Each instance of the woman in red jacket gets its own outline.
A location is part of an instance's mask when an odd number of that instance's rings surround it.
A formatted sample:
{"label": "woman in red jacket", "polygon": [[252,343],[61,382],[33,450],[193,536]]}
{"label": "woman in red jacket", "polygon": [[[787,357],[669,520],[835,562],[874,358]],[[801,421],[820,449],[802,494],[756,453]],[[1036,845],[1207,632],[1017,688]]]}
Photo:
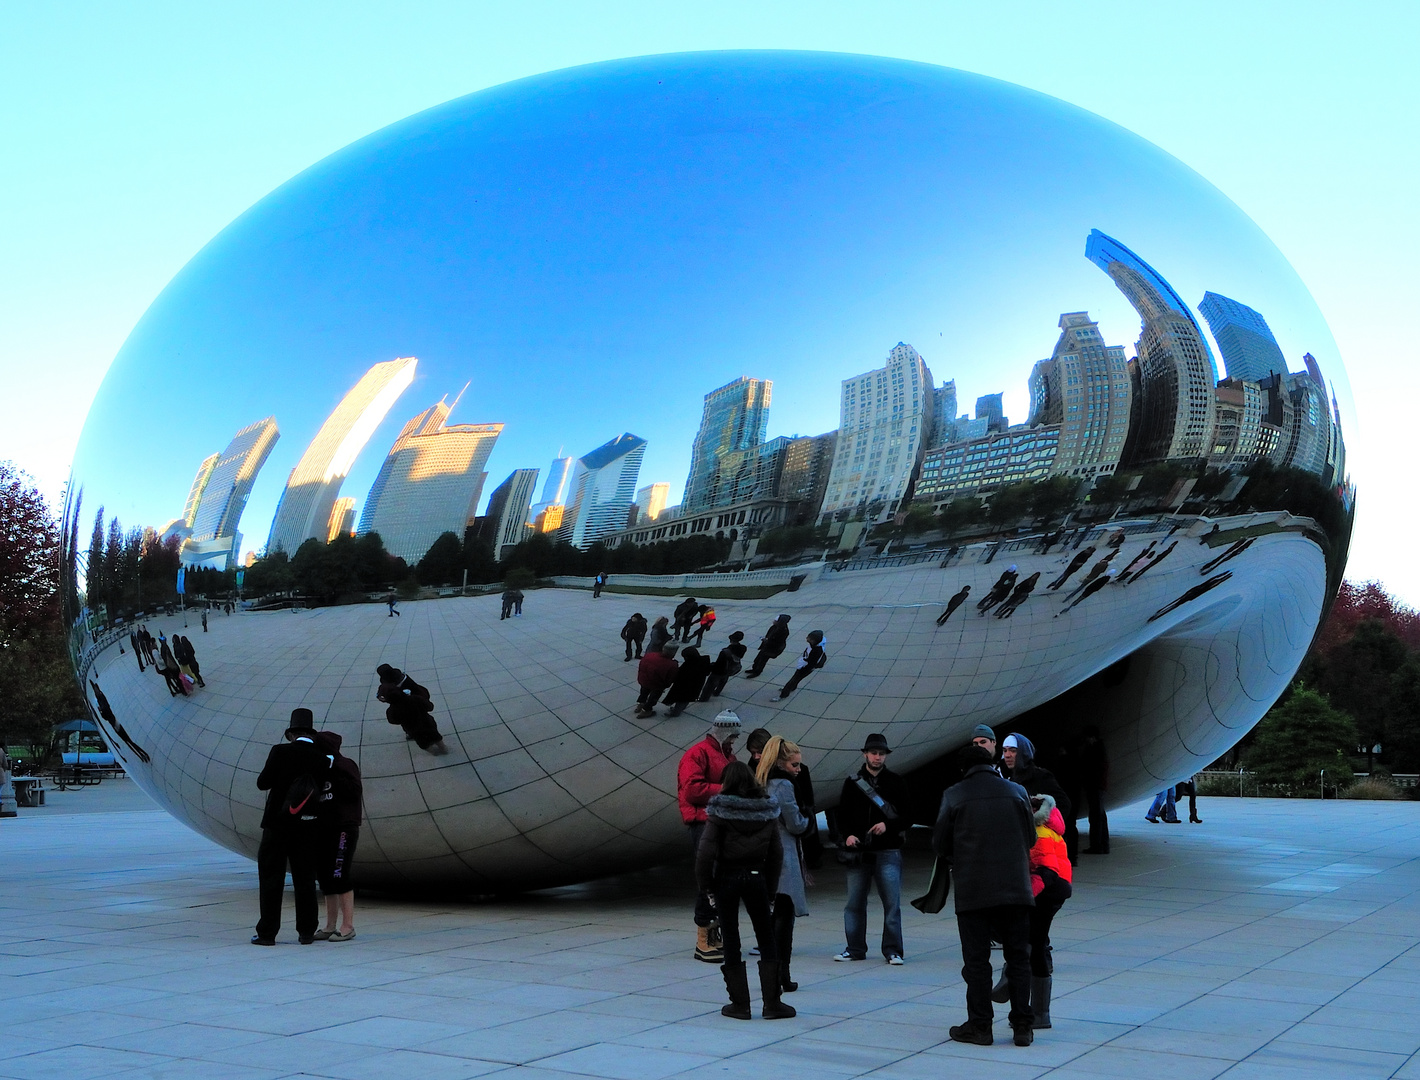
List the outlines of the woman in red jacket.
{"label": "woman in red jacket", "polygon": [[1072,869],[1063,835],[1065,824],[1053,798],[1048,795],[1032,797],[1037,838],[1030,852],[1032,885],[1035,901],[1030,920],[1031,970],[1031,1002],[1034,1015],[1033,1028],[1051,1028],[1049,1009],[1052,985],[1053,963],[1051,959],[1049,933],[1052,921],[1072,892]]}

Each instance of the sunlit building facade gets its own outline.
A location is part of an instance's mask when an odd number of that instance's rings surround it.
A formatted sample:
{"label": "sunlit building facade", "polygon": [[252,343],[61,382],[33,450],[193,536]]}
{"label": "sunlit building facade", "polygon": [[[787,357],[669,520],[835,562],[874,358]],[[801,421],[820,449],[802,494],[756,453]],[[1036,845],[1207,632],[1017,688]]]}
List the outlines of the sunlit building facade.
{"label": "sunlit building facade", "polygon": [[418,359],[409,357],[373,365],[333,410],[292,471],[274,516],[267,543],[268,553],[282,548],[292,555],[307,539],[316,538],[324,541],[330,534],[331,515],[344,480],[361,450],[393,405],[413,380]]}
{"label": "sunlit building facade", "polygon": [[819,517],[826,524],[839,516],[852,517],[861,514],[876,523],[894,515],[907,497],[926,449],[928,432],[935,406],[932,373],[913,347],[900,342],[890,353],[886,366],[842,381],[840,424],[832,467]]}
{"label": "sunlit building facade", "polygon": [[1060,335],[1051,357],[1037,364],[1029,377],[1032,408],[1029,424],[1059,424],[1060,432],[1052,473],[1091,479],[1112,474],[1119,464],[1127,439],[1133,393],[1123,346],[1106,345],[1096,323],[1084,312],[1069,312],[1059,318]]}
{"label": "sunlit building facade", "polygon": [[486,475],[483,468],[504,426],[500,423],[447,425],[453,406],[442,401],[407,422],[386,457],[361,514],[359,533],[378,532],[387,551],[413,564],[423,557],[440,534],[450,531],[462,538],[479,500]]}

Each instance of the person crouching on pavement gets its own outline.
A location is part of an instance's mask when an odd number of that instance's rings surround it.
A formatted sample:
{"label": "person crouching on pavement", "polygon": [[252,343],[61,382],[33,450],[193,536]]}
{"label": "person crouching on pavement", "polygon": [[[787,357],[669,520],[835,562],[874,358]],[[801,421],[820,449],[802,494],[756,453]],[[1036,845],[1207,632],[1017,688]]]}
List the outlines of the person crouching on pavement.
{"label": "person crouching on pavement", "polygon": [[752,1017],[746,966],[742,957],[738,913],[742,901],[752,923],[760,954],[759,969],[763,1019],[794,1018],[796,1010],[783,1003],[770,899],[776,894],[783,860],[778,803],[766,797],[745,762],[732,762],[725,767],[720,792],[708,800],[706,826],[695,858],[697,886],[713,894],[723,937],[724,955],[721,970],[731,1002],[720,1010],[725,1017],[748,1020]]}
{"label": "person crouching on pavement", "polygon": [[1033,1040],[1033,1018],[1030,1001],[1030,912],[1035,903],[1029,855],[1037,836],[1032,808],[1024,788],[997,775],[988,750],[972,744],[961,751],[965,777],[945,791],[933,837],[934,851],[951,866],[966,988],[968,1022],[948,1029],[951,1040],[987,1046],[993,1042],[991,942],[998,939],[1003,945],[1011,1002],[1009,1020],[1016,1046],[1029,1046]]}

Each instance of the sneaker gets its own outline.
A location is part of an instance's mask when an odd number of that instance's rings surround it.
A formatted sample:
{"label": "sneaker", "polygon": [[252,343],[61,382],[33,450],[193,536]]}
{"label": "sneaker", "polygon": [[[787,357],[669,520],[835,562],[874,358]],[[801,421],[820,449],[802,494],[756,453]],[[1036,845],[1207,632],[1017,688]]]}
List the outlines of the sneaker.
{"label": "sneaker", "polygon": [[895,966],[901,966],[904,964],[904,960],[902,956],[898,954],[893,954],[886,958],[887,965]]}
{"label": "sneaker", "polygon": [[832,958],[839,962],[852,962],[865,960],[865,957],[854,955],[846,949]]}

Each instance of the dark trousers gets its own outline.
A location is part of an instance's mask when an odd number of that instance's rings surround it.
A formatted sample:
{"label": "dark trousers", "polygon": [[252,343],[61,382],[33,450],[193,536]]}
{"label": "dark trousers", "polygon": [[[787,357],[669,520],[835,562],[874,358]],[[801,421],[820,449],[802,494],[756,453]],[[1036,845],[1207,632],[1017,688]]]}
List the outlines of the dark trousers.
{"label": "dark trousers", "polygon": [[635,658],[640,658],[642,655],[642,639],[636,638],[625,638],[626,652],[626,660],[633,660],[633,645],[635,650]]}
{"label": "dark trousers", "polygon": [[[716,909],[711,903],[709,891],[697,890],[694,911],[694,920],[696,925],[700,927],[707,927],[714,923],[716,916]],[[697,852],[706,826],[704,822],[696,822],[689,825],[690,836],[693,853]]]}
{"label": "dark trousers", "polygon": [[708,702],[711,698],[719,695],[725,688],[730,677],[728,673],[712,671],[705,683],[699,699],[702,702]]}
{"label": "dark trousers", "polygon": [[650,686],[642,688],[638,698],[638,705],[643,708],[648,710],[654,708],[663,693],[665,688],[661,688]]}
{"label": "dark trousers", "polygon": [[742,901],[751,922],[760,954],[761,962],[777,962],[774,923],[764,877],[761,872],[752,870],[733,870],[715,877],[713,887],[723,941],[724,965],[737,964],[743,959],[739,926],[739,908]]}
{"label": "dark trousers", "polygon": [[994,1017],[991,995],[992,985],[991,942],[995,940],[1002,942],[1010,994],[1009,1022],[1014,1026],[1031,1024],[1033,1017],[1030,1001],[1030,905],[1002,905],[957,913],[963,960],[962,976],[965,982],[968,1019],[971,1023],[989,1027]]}
{"label": "dark trousers", "polygon": [[964,601],[953,598],[944,612],[937,618],[936,623],[939,626],[943,625],[960,605]]}
{"label": "dark trousers", "polygon": [[803,680],[810,674],[813,669],[806,667],[796,668],[789,680],[781,689],[780,696],[785,697],[792,693]]}
{"label": "dark trousers", "polygon": [[256,936],[269,940],[275,939],[280,930],[286,870],[289,863],[295,899],[297,935],[306,939],[314,934],[320,923],[316,893],[316,872],[321,834],[316,828],[286,830],[264,829],[258,852],[260,918],[256,926]]}
{"label": "dark trousers", "polygon": [[1052,922],[1067,898],[1062,887],[1047,889],[1036,897],[1036,906],[1030,909],[1029,924],[1030,960],[1031,976],[1043,978],[1053,973],[1053,964],[1051,960],[1049,935]]}
{"label": "dark trousers", "polygon": [[783,893],[775,895],[773,909],[773,926],[777,955],[782,966],[787,969],[792,952],[793,934],[796,916],[795,900]]}
{"label": "dark trousers", "polygon": [[777,657],[782,654],[782,649],[778,651],[770,651],[762,649],[757,653],[752,666],[747,674],[750,676],[757,676],[762,673],[768,661]]}
{"label": "dark trousers", "polygon": [[1089,849],[1097,853],[1109,853],[1110,843],[1107,817],[1102,804],[1102,793],[1099,788],[1086,787],[1085,792],[1088,808],[1089,832]]}

